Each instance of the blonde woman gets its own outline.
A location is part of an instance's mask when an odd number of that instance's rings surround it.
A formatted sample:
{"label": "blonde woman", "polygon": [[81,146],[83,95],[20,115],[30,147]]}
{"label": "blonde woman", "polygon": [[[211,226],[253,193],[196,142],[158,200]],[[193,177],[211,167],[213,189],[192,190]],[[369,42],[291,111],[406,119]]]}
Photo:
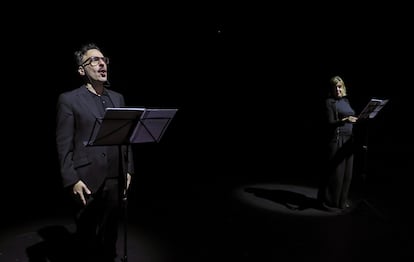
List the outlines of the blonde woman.
{"label": "blonde woman", "polygon": [[329,80],[330,86],[329,95],[325,101],[326,117],[328,128],[328,157],[327,172],[323,178],[318,197],[325,209],[332,211],[339,211],[351,207],[348,198],[353,172],[354,151],[353,140],[353,125],[358,119],[354,116],[355,112],[348,99],[346,86],[343,80],[340,76],[334,76]]}

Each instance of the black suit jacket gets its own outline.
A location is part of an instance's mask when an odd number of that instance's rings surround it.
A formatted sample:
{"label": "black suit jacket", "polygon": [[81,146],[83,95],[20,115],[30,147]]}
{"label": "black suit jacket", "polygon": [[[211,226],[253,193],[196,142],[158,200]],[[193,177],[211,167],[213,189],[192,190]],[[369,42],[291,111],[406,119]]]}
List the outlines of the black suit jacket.
{"label": "black suit jacket", "polygon": [[[88,146],[96,121],[102,117],[90,93],[84,85],[79,88],[60,94],[57,105],[56,140],[60,171],[64,187],[69,187],[81,180],[88,186],[92,193],[97,191],[107,175],[111,161],[110,157],[118,157],[113,161],[123,160],[124,172],[134,173],[133,158],[130,147],[125,146],[121,146],[122,158],[117,154],[107,154],[109,146]],[[106,89],[115,107],[119,107],[126,106],[123,95],[112,90]],[[116,169],[117,174],[111,174],[111,176],[118,176],[122,175],[119,169]],[[116,145],[111,147],[120,148]]]}

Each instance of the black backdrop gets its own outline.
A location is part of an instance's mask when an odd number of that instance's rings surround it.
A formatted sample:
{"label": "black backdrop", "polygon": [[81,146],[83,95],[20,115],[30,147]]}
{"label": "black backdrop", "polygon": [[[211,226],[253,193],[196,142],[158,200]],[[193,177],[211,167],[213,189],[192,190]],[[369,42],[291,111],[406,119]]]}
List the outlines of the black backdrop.
{"label": "black backdrop", "polygon": [[[95,41],[111,59],[109,78],[113,88],[125,94],[128,105],[150,107],[177,107],[179,111],[162,142],[156,145],[135,145],[137,166],[141,174],[136,186],[159,187],[164,190],[174,187],[174,192],[205,184],[220,186],[223,181],[241,183],[247,180],[273,180],[296,177],[308,180],[317,179],[322,154],[321,107],[328,79],[333,75],[340,74],[345,80],[355,109],[360,112],[371,97],[389,98],[390,102],[378,116],[370,130],[370,154],[373,171],[385,171],[375,175],[378,183],[405,183],[413,143],[410,139],[412,80],[412,39],[408,33],[412,20],[404,7],[333,5],[322,10],[320,6],[246,6],[217,3],[185,5],[176,3],[165,6],[128,6],[121,3],[101,6],[71,3],[57,6],[28,6],[24,9],[10,10],[14,17],[3,22],[4,28],[2,40],[3,61],[2,78],[4,103],[3,120],[3,189],[0,197],[6,208],[26,208],[27,201],[38,204],[60,203],[61,192],[54,141],[55,107],[57,96],[60,92],[77,87],[79,82],[72,54],[84,42]],[[36,11],[45,8],[53,11]]]}

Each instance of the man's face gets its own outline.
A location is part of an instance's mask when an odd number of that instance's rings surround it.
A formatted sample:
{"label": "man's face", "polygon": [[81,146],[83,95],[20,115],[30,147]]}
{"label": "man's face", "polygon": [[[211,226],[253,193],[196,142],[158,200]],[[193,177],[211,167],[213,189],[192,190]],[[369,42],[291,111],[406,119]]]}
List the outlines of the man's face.
{"label": "man's face", "polygon": [[108,59],[104,57],[102,53],[99,50],[93,49],[87,51],[83,58],[83,62],[81,66],[84,69],[79,71],[81,75],[86,75],[91,82],[106,82],[107,80],[107,67]]}

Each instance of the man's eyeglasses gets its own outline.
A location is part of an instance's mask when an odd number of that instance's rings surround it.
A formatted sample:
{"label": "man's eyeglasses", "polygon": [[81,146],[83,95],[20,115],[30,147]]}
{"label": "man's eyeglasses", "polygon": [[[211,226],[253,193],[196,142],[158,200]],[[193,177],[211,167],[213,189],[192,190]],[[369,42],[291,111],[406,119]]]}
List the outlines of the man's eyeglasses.
{"label": "man's eyeglasses", "polygon": [[105,64],[109,64],[109,58],[107,57],[97,57],[93,56],[91,57],[90,57],[86,60],[85,61],[81,66],[91,65],[92,66],[97,66],[99,63],[101,59]]}

